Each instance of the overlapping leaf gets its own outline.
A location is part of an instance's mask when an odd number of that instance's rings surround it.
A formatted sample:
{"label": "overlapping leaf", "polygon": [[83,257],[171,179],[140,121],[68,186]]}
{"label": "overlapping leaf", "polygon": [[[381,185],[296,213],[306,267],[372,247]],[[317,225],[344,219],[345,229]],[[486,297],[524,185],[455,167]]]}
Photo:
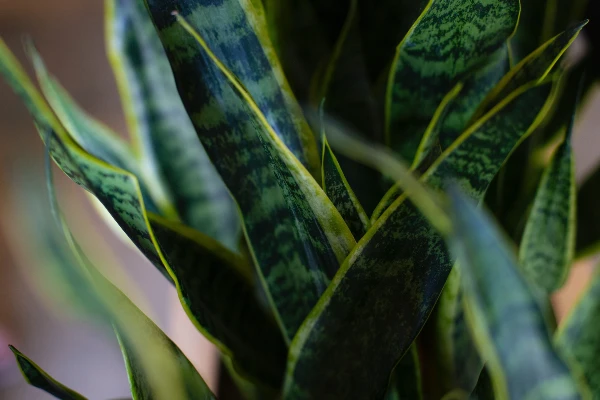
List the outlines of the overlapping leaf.
{"label": "overlapping leaf", "polygon": [[395,59],[390,72],[385,109],[386,115],[386,142],[394,148],[405,159],[412,160],[423,132],[441,100],[463,76],[495,59],[495,54],[503,45],[516,28],[519,11],[519,2],[514,0],[504,0],[491,2],[483,1],[474,1],[445,0],[441,1],[430,1],[419,18],[398,47]]}
{"label": "overlapping leaf", "polygon": [[495,393],[498,398],[580,399],[581,394],[567,367],[553,349],[541,309],[525,280],[520,274],[514,255],[488,216],[476,209],[475,205],[455,189],[451,193],[452,200],[450,210],[453,223],[453,232],[449,239],[449,244],[460,263],[465,299],[466,314],[479,350],[488,363]]}
{"label": "overlapping leaf", "polygon": [[[343,219],[317,183],[277,135],[249,93],[209,48],[203,38],[186,22],[177,23],[164,8],[150,2],[155,22],[160,29],[162,39],[170,59],[183,100],[206,150],[239,206],[244,218],[243,222],[252,253],[258,265],[261,277],[285,337],[289,340],[325,289],[355,242]],[[216,7],[209,7],[206,14],[201,4],[192,10],[189,2],[180,2],[179,8],[187,15],[193,15],[192,22],[209,31],[209,38],[216,41],[213,47],[227,44],[214,35],[229,27],[214,24],[219,15],[223,16],[230,11],[244,21],[247,17],[237,15],[242,9],[229,10],[226,5],[233,6],[234,2],[227,1]],[[221,49],[222,55],[228,55],[229,63],[243,64]],[[218,14],[210,18],[211,12]]]}
{"label": "overlapping leaf", "polygon": [[13,346],[9,346],[17,361],[20,369],[27,382],[33,386],[34,386],[61,400],[86,400],[86,398],[78,393],[67,387],[54,379],[34,362],[18,350]]}
{"label": "overlapping leaf", "polygon": [[[452,264],[441,237],[416,208],[401,195],[377,221],[359,243],[342,266],[335,279],[304,323],[291,345],[286,378],[285,393],[289,399],[312,398],[326,392],[331,397],[379,398],[395,364],[406,352],[428,317],[444,285]],[[481,200],[489,184],[515,146],[535,128],[546,111],[553,93],[551,82],[540,85],[528,85],[513,93],[500,105],[460,137],[423,176],[423,181],[436,188],[444,188],[447,179],[454,179],[474,199]],[[438,222],[439,218],[430,215],[430,221],[443,228]],[[390,176],[396,175],[390,170]]]}
{"label": "overlapping leaf", "polygon": [[412,346],[410,351],[406,354],[395,368],[387,391],[385,396],[385,400],[418,400],[423,398],[419,356],[415,346]]}
{"label": "overlapping leaf", "polygon": [[142,0],[107,0],[107,25],[109,54],[119,87],[130,131],[134,137],[144,178],[161,186],[166,197],[163,201],[172,202],[171,206],[184,223],[218,240],[231,249],[237,249],[240,230],[240,222],[234,202],[199,141],[192,124],[179,97],[170,66],[154,27]]}

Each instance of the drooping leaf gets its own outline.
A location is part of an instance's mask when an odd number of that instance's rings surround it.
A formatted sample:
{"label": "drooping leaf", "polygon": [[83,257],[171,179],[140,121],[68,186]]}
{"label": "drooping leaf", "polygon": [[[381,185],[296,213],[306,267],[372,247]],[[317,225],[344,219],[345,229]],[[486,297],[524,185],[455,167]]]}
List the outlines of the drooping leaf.
{"label": "drooping leaf", "polygon": [[[164,14],[164,8],[152,6],[153,17],[161,29],[161,36],[172,64],[181,95],[202,142],[241,210],[246,235],[274,312],[286,339],[290,340],[300,324],[315,304],[355,242],[350,231],[340,215],[319,185],[280,139],[249,93],[209,48],[203,38],[180,16],[180,24]],[[197,18],[196,23],[206,24],[209,14],[202,14],[203,7],[199,5],[199,10],[192,13]],[[227,9],[208,7],[210,12],[226,13]]]}
{"label": "drooping leaf", "polygon": [[561,324],[554,338],[555,345],[560,353],[575,372],[582,374],[585,383],[591,391],[593,399],[598,399],[600,395],[600,369],[598,365],[598,355],[600,351],[600,343],[598,339],[598,319],[600,315],[600,272],[597,268],[587,288],[580,294],[580,298],[567,317]]}
{"label": "drooping leaf", "polygon": [[170,66],[162,45],[142,0],[106,0],[106,24],[109,58],[114,69],[130,131],[134,137],[143,175],[147,180],[161,183],[166,197],[165,201],[171,201],[175,211],[184,223],[212,237],[231,249],[237,249],[240,230],[240,223],[235,204],[197,137],[193,126],[179,97]]}
{"label": "drooping leaf", "polygon": [[542,293],[550,294],[561,287],[567,279],[573,258],[575,243],[576,194],[574,158],[571,139],[575,115],[576,104],[574,104],[572,116],[562,145],[557,149],[543,175],[536,194],[531,211],[526,224],[523,237],[520,245],[519,262],[524,274],[535,287]]}
{"label": "drooping leaf", "polygon": [[69,388],[57,381],[44,371],[39,366],[13,346],[9,346],[15,357],[22,373],[28,383],[44,391],[61,400],[85,400],[86,398],[78,393]]}
{"label": "drooping leaf", "polygon": [[463,76],[493,60],[497,50],[501,48],[516,28],[519,11],[519,2],[514,0],[481,1],[443,0],[441,1],[430,1],[419,18],[398,47],[390,73],[386,98],[385,113],[386,124],[385,131],[387,144],[391,145],[405,159],[412,160],[422,135],[437,107],[443,98]]}
{"label": "drooping leaf", "polygon": [[322,174],[323,189],[329,198],[341,214],[353,235],[358,241],[369,228],[369,219],[345,177],[343,172],[325,136],[323,138],[323,151]]}
{"label": "drooping leaf", "polygon": [[[324,392],[333,397],[379,398],[395,364],[406,352],[427,319],[441,291],[451,269],[452,261],[447,252],[442,238],[417,209],[403,195],[394,202],[369,230],[341,267],[334,280],[303,324],[290,347],[285,387],[285,393],[289,399],[313,398]],[[461,136],[422,177],[423,181],[435,188],[443,189],[448,179],[453,178],[474,199],[481,201],[487,187],[510,153],[537,125],[547,110],[553,93],[553,83],[538,85],[527,85],[509,96],[504,102]],[[439,217],[430,214],[428,219],[444,232],[445,224],[439,224]],[[362,160],[378,167],[380,162],[373,155]],[[386,171],[392,177],[396,176],[393,167]]]}
{"label": "drooping leaf", "polygon": [[[181,97],[192,119],[196,118],[193,114],[201,110],[197,107],[192,107],[189,96],[198,96],[195,85],[187,87],[183,79],[184,74],[191,74],[190,81],[197,73],[199,65],[195,61],[198,46],[193,38],[176,23],[171,13],[176,11],[185,18],[204,40],[214,54],[234,75],[246,89],[278,137],[305,167],[315,176],[319,175],[319,153],[316,143],[315,137],[308,126],[284,76],[268,35],[262,2],[253,1],[225,0],[216,3],[211,0],[145,0],[166,52],[171,62]],[[201,139],[206,148],[206,143]]]}
{"label": "drooping leaf", "polygon": [[581,395],[566,365],[554,350],[541,309],[524,278],[520,275],[515,256],[503,236],[494,225],[490,217],[476,208],[474,204],[457,190],[452,189],[450,211],[453,223],[453,233],[449,236],[448,241],[461,266],[463,288],[467,320],[473,332],[478,349],[487,362],[497,398],[566,399],[579,399]]}
{"label": "drooping leaf", "polygon": [[423,398],[421,384],[422,386],[421,378],[419,358],[416,346],[413,345],[409,351],[405,355],[394,369],[390,384],[384,398],[386,400],[418,400]]}

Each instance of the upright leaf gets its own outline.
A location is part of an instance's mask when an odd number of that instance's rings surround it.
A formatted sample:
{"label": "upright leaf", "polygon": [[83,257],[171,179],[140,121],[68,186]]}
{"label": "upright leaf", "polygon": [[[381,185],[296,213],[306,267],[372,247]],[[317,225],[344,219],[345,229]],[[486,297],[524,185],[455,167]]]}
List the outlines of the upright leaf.
{"label": "upright leaf", "polygon": [[240,225],[235,204],[197,137],[193,126],[179,97],[171,69],[162,45],[142,0],[106,0],[106,24],[109,58],[115,72],[130,131],[134,136],[144,178],[161,184],[166,196],[183,222],[221,242],[231,249],[237,249]]}
{"label": "upright leaf", "polygon": [[463,76],[488,63],[511,35],[516,27],[519,11],[519,2],[515,0],[503,0],[490,2],[486,0],[437,0],[430,1],[417,21],[397,48],[396,56],[391,68],[388,84],[385,109],[386,115],[386,141],[405,159],[412,160],[424,130],[441,100]]}
{"label": "upright leaf", "polygon": [[466,315],[480,352],[487,361],[497,398],[566,399],[579,399],[581,395],[567,367],[554,351],[541,309],[525,280],[520,274],[514,255],[488,216],[475,208],[474,204],[456,190],[452,190],[450,211],[453,222],[453,233],[448,237],[449,244],[460,263],[465,297]]}
{"label": "upright leaf", "polygon": [[171,12],[176,11],[183,16],[207,43],[207,45],[215,55],[238,79],[255,101],[265,118],[281,140],[299,160],[314,176],[318,176],[319,156],[314,135],[310,130],[284,76],[268,35],[264,13],[261,2],[244,0],[224,0],[217,3],[211,0],[145,0],[171,63],[179,90],[189,114],[193,116],[201,108],[191,106],[190,96],[196,96],[196,85],[187,86],[183,76],[189,74],[191,79],[197,72],[199,65],[195,61],[197,45],[189,35],[183,33],[182,28],[176,24]]}
{"label": "upright leaf", "polygon": [[22,373],[28,383],[36,387],[61,400],[86,400],[86,398],[78,393],[58,382],[43,370],[39,366],[13,346],[9,346],[15,357]]}
{"label": "upright leaf", "polygon": [[549,294],[561,287],[567,279],[574,253],[575,239],[576,199],[575,170],[573,151],[571,141],[575,113],[574,111],[564,140],[561,146],[557,149],[543,175],[526,225],[519,252],[519,260],[523,273],[540,292]]}
{"label": "upright leaf", "polygon": [[[182,97],[202,142],[241,210],[246,234],[269,298],[286,339],[290,341],[299,326],[325,289],[355,242],[343,219],[317,183],[277,135],[250,94],[208,47],[203,38],[185,21],[169,23],[162,7],[153,6],[153,15],[162,31],[161,36],[171,61]],[[192,15],[198,16],[200,22],[206,22],[201,8]],[[209,7],[210,12],[225,13],[227,9]]]}
{"label": "upright leaf", "polygon": [[323,151],[322,174],[323,189],[329,198],[341,214],[353,235],[357,240],[361,238],[367,230],[369,226],[369,219],[347,181],[337,160],[324,135],[323,140]]}
{"label": "upright leaf", "polygon": [[[375,223],[344,262],[334,280],[303,324],[291,345],[288,361],[285,390],[288,399],[314,398],[325,392],[332,397],[380,398],[394,365],[406,352],[427,319],[441,291],[451,269],[452,261],[446,250],[442,238],[415,207],[403,195],[395,201]],[[423,176],[422,180],[435,188],[444,188],[447,180],[452,178],[475,199],[481,200],[489,184],[515,146],[535,128],[547,110],[553,93],[553,84],[546,83],[541,85],[527,85],[514,93],[460,137]],[[441,228],[438,217],[434,216],[431,221]],[[392,177],[397,176],[391,166],[387,172]],[[377,165],[377,160],[365,160]]]}
{"label": "upright leaf", "polygon": [[415,345],[414,344],[401,360],[395,368],[387,391],[385,396],[385,400],[418,400],[423,398],[421,375],[420,369],[419,356]]}
{"label": "upright leaf", "polygon": [[589,256],[597,252],[600,247],[600,224],[596,223],[600,220],[600,210],[597,206],[597,200],[600,193],[598,189],[600,186],[600,169],[595,169],[580,185],[577,192],[576,219],[576,227],[577,231],[576,236],[576,254],[578,258]]}

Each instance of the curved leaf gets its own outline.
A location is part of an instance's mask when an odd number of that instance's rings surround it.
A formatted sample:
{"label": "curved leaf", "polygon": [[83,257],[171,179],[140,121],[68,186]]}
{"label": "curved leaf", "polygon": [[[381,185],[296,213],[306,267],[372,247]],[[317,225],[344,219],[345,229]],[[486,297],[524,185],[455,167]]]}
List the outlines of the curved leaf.
{"label": "curved leaf", "polygon": [[78,393],[58,382],[43,370],[39,366],[13,346],[8,345],[11,351],[12,351],[18,363],[20,370],[28,383],[36,387],[61,400],[86,400],[86,398]]}
{"label": "curved leaf", "polygon": [[564,399],[580,399],[580,393],[567,367],[554,351],[541,309],[525,280],[519,273],[517,264],[512,252],[488,215],[476,209],[475,205],[456,190],[451,190],[451,210],[454,232],[448,237],[449,244],[460,263],[467,320],[470,325],[480,352],[487,361],[497,398]]}
{"label": "curved leaf", "polygon": [[344,219],[350,230],[355,238],[359,239],[365,234],[369,227],[369,219],[347,181],[334,153],[330,147],[325,136],[323,138],[323,151],[322,174],[323,189],[329,198],[336,207]]}
{"label": "curved leaf", "polygon": [[[452,262],[441,237],[414,206],[406,201],[406,195],[399,198],[375,223],[344,262],[332,283],[301,327],[290,348],[285,387],[286,398],[293,399],[313,398],[324,392],[333,397],[379,398],[395,364],[406,352],[425,322],[437,300],[452,266]],[[481,200],[489,184],[510,153],[537,125],[547,110],[553,93],[553,85],[547,83],[540,85],[529,85],[518,90],[469,130],[435,162],[422,179],[435,188],[444,188],[447,180],[453,177],[474,199]]]}
{"label": "curved leaf", "polygon": [[394,369],[390,384],[384,399],[387,400],[419,400],[423,398],[421,383],[420,363],[417,350],[414,344]]}
{"label": "curved leaf", "polygon": [[211,163],[196,134],[179,96],[168,60],[145,6],[143,0],[106,0],[106,24],[109,58],[115,72],[129,128],[134,137],[144,178],[149,181],[160,182],[167,198],[162,201],[171,201],[176,213],[184,223],[212,237],[231,249],[237,249],[240,230],[240,223],[236,207],[220,177]]}
{"label": "curved leaf", "polygon": [[[184,33],[171,14],[175,10],[189,22],[202,38],[206,39],[207,45],[214,54],[238,79],[255,101],[266,120],[282,141],[298,159],[314,176],[318,176],[319,156],[315,138],[307,124],[286,80],[267,33],[264,11],[260,2],[243,0],[224,0],[217,3],[211,0],[145,0],[171,63],[180,92],[189,115],[200,111],[200,107],[193,107],[188,95],[199,96],[194,91],[197,85],[188,86],[191,82],[184,82],[184,74],[190,74],[189,81],[196,76],[198,64],[194,63],[198,46],[192,37]],[[201,142],[207,147],[202,137]]]}
{"label": "curved leaf", "polygon": [[497,50],[501,48],[516,28],[520,8],[518,0],[487,1],[483,0],[466,1],[458,0],[432,0],[398,47],[389,76],[385,109],[386,117],[386,141],[405,159],[412,160],[423,132],[441,100],[464,75],[492,60]]}
{"label": "curved leaf", "polygon": [[[181,26],[177,22],[162,29],[162,37],[167,49],[183,99],[205,149],[233,195],[243,215],[245,232],[263,284],[285,338],[289,340],[317,301],[355,242],[346,224],[319,185],[274,132],[250,94],[220,61],[191,26],[180,17]],[[155,18],[165,23],[162,9],[155,8]]]}

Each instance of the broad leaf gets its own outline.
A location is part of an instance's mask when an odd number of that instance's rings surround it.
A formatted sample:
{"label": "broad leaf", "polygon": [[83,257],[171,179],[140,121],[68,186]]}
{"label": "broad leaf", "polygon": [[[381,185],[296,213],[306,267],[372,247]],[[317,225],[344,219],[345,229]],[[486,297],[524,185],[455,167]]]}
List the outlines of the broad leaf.
{"label": "broad leaf", "polygon": [[322,174],[323,189],[329,198],[336,207],[344,219],[354,237],[358,240],[365,234],[369,227],[369,219],[347,181],[337,160],[324,135],[323,140],[323,151]]}
{"label": "broad leaf", "polygon": [[422,135],[426,127],[440,102],[453,86],[467,74],[493,60],[498,49],[502,47],[516,27],[519,11],[519,2],[514,0],[486,1],[432,0],[398,47],[395,59],[390,72],[385,109],[386,115],[386,142],[394,148],[405,159],[412,160]]}
{"label": "broad leaf", "polygon": [[[286,340],[290,340],[325,289],[355,242],[354,238],[339,213],[318,184],[281,140],[251,95],[216,56],[192,26],[180,18],[181,25],[164,12],[164,7],[152,6],[154,20],[161,29],[161,37],[169,55],[179,89],[202,143],[240,208],[247,237],[269,299]],[[205,14],[201,5],[192,13],[196,24],[206,24],[217,19],[208,19],[211,13],[224,13],[231,11],[224,6],[233,2],[224,2],[221,7],[209,7]],[[216,29],[226,29],[219,25]]]}
{"label": "broad leaf", "polygon": [[143,0],[106,0],[106,8],[109,58],[114,69],[130,131],[134,137],[143,175],[149,181],[160,183],[166,197],[163,201],[172,202],[171,206],[184,223],[212,237],[231,249],[237,249],[240,230],[240,224],[235,205],[225,186],[200,143],[179,96],[168,60],[145,6]]}
{"label": "broad leaf", "polygon": [[28,383],[36,387],[61,400],[85,400],[86,398],[78,393],[58,382],[43,370],[39,366],[13,346],[9,346],[15,357],[22,373]]}
{"label": "broad leaf", "polygon": [[541,179],[525,229],[520,246],[519,260],[523,273],[540,292],[549,294],[561,287],[567,279],[573,258],[575,242],[576,194],[574,157],[571,141],[575,112],[573,112],[563,143],[555,152]]}
{"label": "broad leaf", "polygon": [[[289,399],[313,398],[324,392],[333,397],[380,398],[394,365],[406,352],[427,319],[441,291],[451,269],[452,261],[446,250],[443,239],[404,195],[397,199],[375,223],[344,262],[334,280],[303,324],[291,345],[286,378],[285,393]],[[510,153],[537,125],[547,110],[553,93],[553,84],[545,83],[541,85],[528,85],[513,93],[500,105],[460,137],[423,176],[422,180],[435,188],[444,188],[447,180],[453,178],[474,199],[481,200],[489,184]],[[443,230],[446,224],[439,224],[440,217],[429,214],[429,220]],[[391,168],[385,172],[394,177],[395,171]],[[377,164],[377,160],[369,159],[373,164]]]}
{"label": "broad leaf", "polygon": [[598,399],[600,395],[600,368],[598,355],[600,351],[600,341],[598,341],[598,326],[600,314],[600,270],[596,270],[587,288],[581,293],[580,298],[567,317],[560,326],[555,336],[555,344],[560,354],[563,355],[574,371],[581,373],[586,384],[591,390],[593,399]]}
{"label": "broad leaf", "polygon": [[448,241],[461,266],[463,288],[467,320],[473,332],[478,349],[487,362],[497,398],[566,399],[580,399],[580,393],[567,367],[554,351],[541,309],[526,281],[520,274],[513,252],[488,215],[476,209],[475,205],[456,189],[451,191],[451,203],[450,210],[453,223],[453,233],[449,236]]}

